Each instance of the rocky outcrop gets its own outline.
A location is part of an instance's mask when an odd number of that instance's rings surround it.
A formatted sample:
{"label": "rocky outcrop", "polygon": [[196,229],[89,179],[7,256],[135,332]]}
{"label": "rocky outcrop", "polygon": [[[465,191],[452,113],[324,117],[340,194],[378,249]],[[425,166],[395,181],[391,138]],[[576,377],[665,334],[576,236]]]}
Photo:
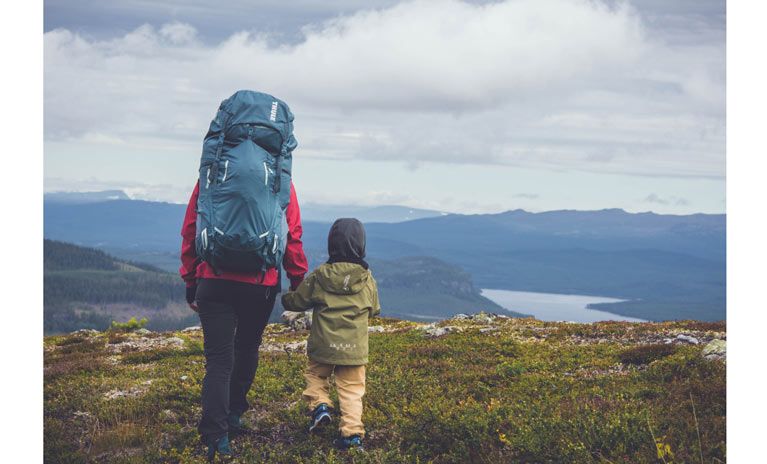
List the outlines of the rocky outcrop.
{"label": "rocky outcrop", "polygon": [[698,345],[700,342],[698,339],[689,335],[683,334],[678,334],[676,338],[677,341],[686,343],[694,345]]}
{"label": "rocky outcrop", "polygon": [[111,352],[118,353],[144,351],[152,350],[160,348],[171,349],[180,349],[184,347],[185,341],[178,337],[173,336],[169,337],[131,337],[118,343],[108,345]]}
{"label": "rocky outcrop", "polygon": [[712,360],[717,360],[726,361],[726,341],[719,339],[715,339],[710,342],[704,347],[702,351],[702,355],[707,359]]}
{"label": "rocky outcrop", "polygon": [[458,333],[463,332],[464,328],[457,326],[444,326],[440,327],[433,324],[423,326],[419,326],[418,329],[423,331],[426,336],[433,338],[440,337],[446,335],[450,333]]}
{"label": "rocky outcrop", "polygon": [[302,339],[301,341],[291,342],[277,343],[265,342],[260,346],[259,351],[268,352],[283,352],[287,353],[300,352],[302,353],[306,351],[307,341]]}
{"label": "rocky outcrop", "polygon": [[284,311],[281,316],[290,329],[295,331],[306,330],[311,328],[313,310],[307,310],[309,311],[302,312]]}

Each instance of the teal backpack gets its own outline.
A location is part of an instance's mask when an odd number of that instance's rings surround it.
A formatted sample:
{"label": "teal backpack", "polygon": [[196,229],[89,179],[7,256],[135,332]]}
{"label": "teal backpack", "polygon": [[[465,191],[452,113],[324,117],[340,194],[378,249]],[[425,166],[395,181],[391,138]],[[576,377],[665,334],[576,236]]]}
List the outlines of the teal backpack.
{"label": "teal backpack", "polygon": [[287,231],[285,211],[290,200],[292,153],[298,144],[293,135],[293,115],[286,103],[270,95],[253,91],[241,90],[222,102],[204,140],[199,172],[199,195],[197,204],[196,241],[196,254],[211,266],[215,272],[226,271],[253,273],[275,267],[279,269],[286,245]]}

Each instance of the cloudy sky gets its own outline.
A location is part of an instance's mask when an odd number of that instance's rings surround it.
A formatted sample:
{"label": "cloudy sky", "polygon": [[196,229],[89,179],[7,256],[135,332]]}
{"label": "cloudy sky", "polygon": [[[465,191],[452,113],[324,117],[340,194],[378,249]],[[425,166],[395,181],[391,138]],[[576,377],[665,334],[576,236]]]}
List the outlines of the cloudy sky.
{"label": "cloudy sky", "polygon": [[202,139],[220,101],[239,89],[256,89],[285,99],[296,115],[295,181],[301,201],[340,204],[399,204],[458,212],[492,212],[521,207],[530,210],[619,208],[670,213],[721,212],[725,211],[725,0],[637,0],[633,1],[523,0],[464,2],[455,0],[385,1],[231,1],[222,9],[215,1],[171,0],[45,0],[44,50],[45,182],[46,191],[121,188],[135,198],[185,202],[195,181]]}

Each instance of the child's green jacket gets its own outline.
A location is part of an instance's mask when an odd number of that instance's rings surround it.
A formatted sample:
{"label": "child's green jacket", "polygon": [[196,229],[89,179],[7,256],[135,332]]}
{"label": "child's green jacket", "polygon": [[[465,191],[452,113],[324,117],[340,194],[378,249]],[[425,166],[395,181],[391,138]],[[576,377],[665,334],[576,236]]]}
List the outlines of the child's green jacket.
{"label": "child's green jacket", "polygon": [[286,293],[282,298],[283,308],[288,311],[302,311],[314,309],[310,334],[307,347],[308,357],[316,362],[339,365],[360,365],[368,363],[368,318],[381,313],[376,283],[370,271],[357,264],[342,262],[324,264],[308,275],[296,290]]}

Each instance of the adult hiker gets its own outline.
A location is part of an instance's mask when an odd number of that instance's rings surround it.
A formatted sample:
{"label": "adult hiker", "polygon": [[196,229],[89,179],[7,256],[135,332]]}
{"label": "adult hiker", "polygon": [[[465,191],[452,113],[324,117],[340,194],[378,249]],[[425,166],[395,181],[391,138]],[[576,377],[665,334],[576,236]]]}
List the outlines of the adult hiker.
{"label": "adult hiker", "polygon": [[205,373],[202,389],[202,416],[198,428],[202,441],[208,448],[208,459],[214,459],[215,454],[230,455],[229,432],[243,431],[242,415],[249,407],[246,397],[254,379],[258,364],[258,352],[263,332],[281,288],[280,265],[284,268],[292,289],[298,288],[308,268],[301,240],[302,230],[299,206],[292,180],[292,153],[297,144],[293,134],[293,115],[286,103],[270,95],[251,91],[239,91],[222,102],[204,140],[198,180],[188,204],[183,224],[180,274],[187,286],[186,297],[189,306],[199,313],[204,337]]}

